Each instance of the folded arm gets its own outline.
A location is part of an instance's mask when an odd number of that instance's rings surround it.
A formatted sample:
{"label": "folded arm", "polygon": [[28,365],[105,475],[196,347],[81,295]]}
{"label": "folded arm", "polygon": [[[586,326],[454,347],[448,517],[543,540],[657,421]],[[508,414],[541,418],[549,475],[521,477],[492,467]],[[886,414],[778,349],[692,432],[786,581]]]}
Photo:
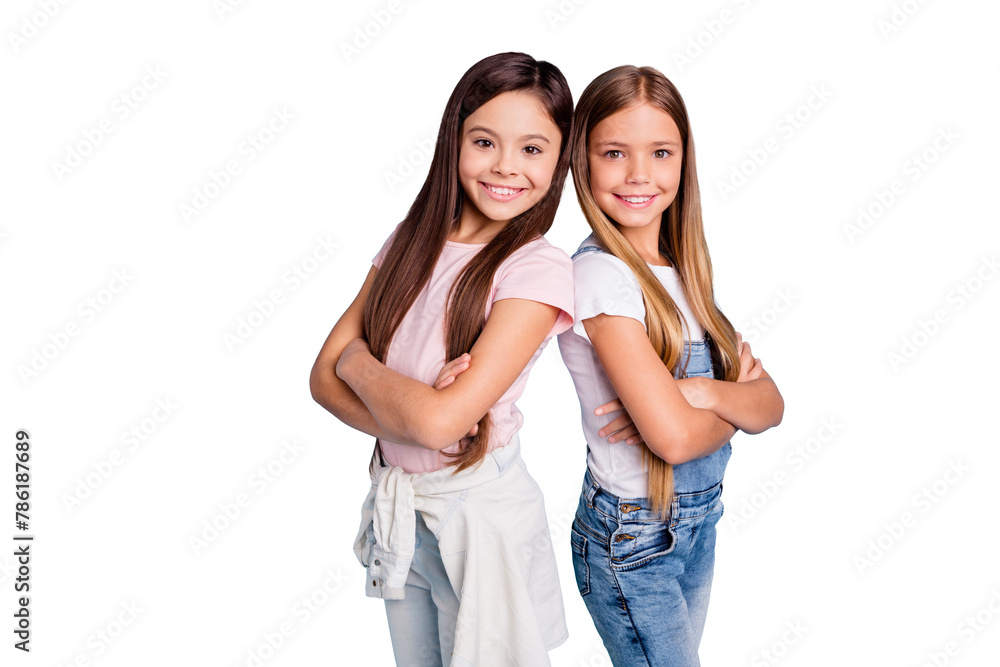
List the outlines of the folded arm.
{"label": "folded arm", "polygon": [[644,442],[657,456],[669,463],[676,465],[711,454],[731,439],[737,429],[710,410],[694,407],[686,400],[673,376],[652,348],[642,323],[630,317],[601,314],[582,322],[606,373]]}
{"label": "folded arm", "polygon": [[766,372],[762,370],[761,377],[744,382],[729,382],[697,377],[682,380],[685,397],[694,405],[710,410],[739,429],[749,434],[756,434],[779,424],[783,414],[783,400],[774,382]]}
{"label": "folded arm", "polygon": [[366,406],[349,385],[336,376],[335,368],[348,342],[364,335],[364,305],[378,270],[372,266],[357,296],[332,329],[318,355],[310,374],[310,390],[314,400],[348,426],[376,437],[388,439],[388,433],[381,428]]}
{"label": "folded arm", "polygon": [[739,429],[749,434],[756,434],[779,424],[783,415],[783,399],[770,375],[765,371],[759,359],[754,358],[749,344],[742,341],[742,337],[737,332],[737,339],[740,352],[740,373],[736,382],[732,382],[696,377],[679,381],[682,392],[692,405],[710,410]]}
{"label": "folded arm", "polygon": [[438,450],[451,446],[468,433],[511,386],[526,366],[555,323],[560,309],[543,303],[521,299],[504,299],[494,303],[486,325],[472,349],[468,368],[439,390],[388,368],[372,356],[363,340],[356,340],[345,346],[336,366],[336,373],[360,400],[387,440]]}

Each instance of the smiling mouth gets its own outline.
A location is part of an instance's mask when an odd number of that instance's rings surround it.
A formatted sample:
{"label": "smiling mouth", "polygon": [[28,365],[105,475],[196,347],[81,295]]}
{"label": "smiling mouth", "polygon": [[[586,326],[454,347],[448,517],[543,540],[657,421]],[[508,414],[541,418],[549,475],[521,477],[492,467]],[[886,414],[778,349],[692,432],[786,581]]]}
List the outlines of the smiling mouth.
{"label": "smiling mouth", "polygon": [[509,201],[516,198],[528,189],[525,188],[516,188],[505,186],[501,186],[490,184],[483,182],[479,182],[479,184],[489,197],[497,201]]}
{"label": "smiling mouth", "polygon": [[624,203],[629,208],[640,209],[649,206],[651,203],[658,195],[626,195],[626,196],[615,194],[614,196],[620,201]]}

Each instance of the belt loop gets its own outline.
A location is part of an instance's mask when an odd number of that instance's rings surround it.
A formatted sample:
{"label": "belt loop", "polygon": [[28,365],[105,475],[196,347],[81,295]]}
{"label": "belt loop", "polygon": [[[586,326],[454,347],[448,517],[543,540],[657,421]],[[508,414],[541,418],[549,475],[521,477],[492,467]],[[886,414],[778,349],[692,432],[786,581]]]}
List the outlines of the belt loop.
{"label": "belt loop", "polygon": [[594,507],[593,500],[597,493],[600,491],[601,487],[596,481],[592,480],[590,487],[586,490],[585,497],[587,502],[588,508],[593,509]]}

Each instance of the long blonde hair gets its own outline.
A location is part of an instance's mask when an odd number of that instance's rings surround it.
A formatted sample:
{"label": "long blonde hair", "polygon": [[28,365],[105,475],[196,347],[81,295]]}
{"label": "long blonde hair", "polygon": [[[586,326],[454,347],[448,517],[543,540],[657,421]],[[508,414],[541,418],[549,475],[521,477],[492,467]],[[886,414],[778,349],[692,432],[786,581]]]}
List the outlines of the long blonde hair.
{"label": "long blonde hair", "polygon": [[[703,227],[693,139],[684,102],[674,85],[659,71],[650,67],[620,66],[600,75],[586,88],[576,107],[572,140],[572,174],[579,203],[596,238],[604,249],[624,261],[637,277],[644,301],[646,330],[652,347],[672,373],[676,373],[683,354],[683,316],[673,300],[642,258],[598,205],[591,188],[587,144],[591,130],[607,117],[627,107],[644,102],[668,114],[679,128],[682,144],[681,180],[676,197],[661,216],[659,250],[677,271],[692,312],[706,331],[717,379],[735,381],[739,374],[739,359],[734,328],[715,303],[712,267]],[[648,495],[657,511],[665,515],[673,496],[673,467],[644,446],[643,459],[648,471]]]}

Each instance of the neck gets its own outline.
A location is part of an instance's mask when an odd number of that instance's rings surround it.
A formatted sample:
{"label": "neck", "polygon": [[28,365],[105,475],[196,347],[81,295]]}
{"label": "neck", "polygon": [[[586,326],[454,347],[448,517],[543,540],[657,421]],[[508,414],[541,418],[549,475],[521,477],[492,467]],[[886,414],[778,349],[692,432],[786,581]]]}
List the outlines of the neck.
{"label": "neck", "polygon": [[463,204],[461,216],[456,227],[452,229],[448,236],[448,240],[453,242],[470,244],[487,243],[493,239],[510,220],[495,221],[486,217],[466,199]]}
{"label": "neck", "polygon": [[650,224],[640,228],[618,226],[619,230],[636,251],[642,260],[648,264],[659,266],[670,266],[669,262],[659,253],[659,224]]}

